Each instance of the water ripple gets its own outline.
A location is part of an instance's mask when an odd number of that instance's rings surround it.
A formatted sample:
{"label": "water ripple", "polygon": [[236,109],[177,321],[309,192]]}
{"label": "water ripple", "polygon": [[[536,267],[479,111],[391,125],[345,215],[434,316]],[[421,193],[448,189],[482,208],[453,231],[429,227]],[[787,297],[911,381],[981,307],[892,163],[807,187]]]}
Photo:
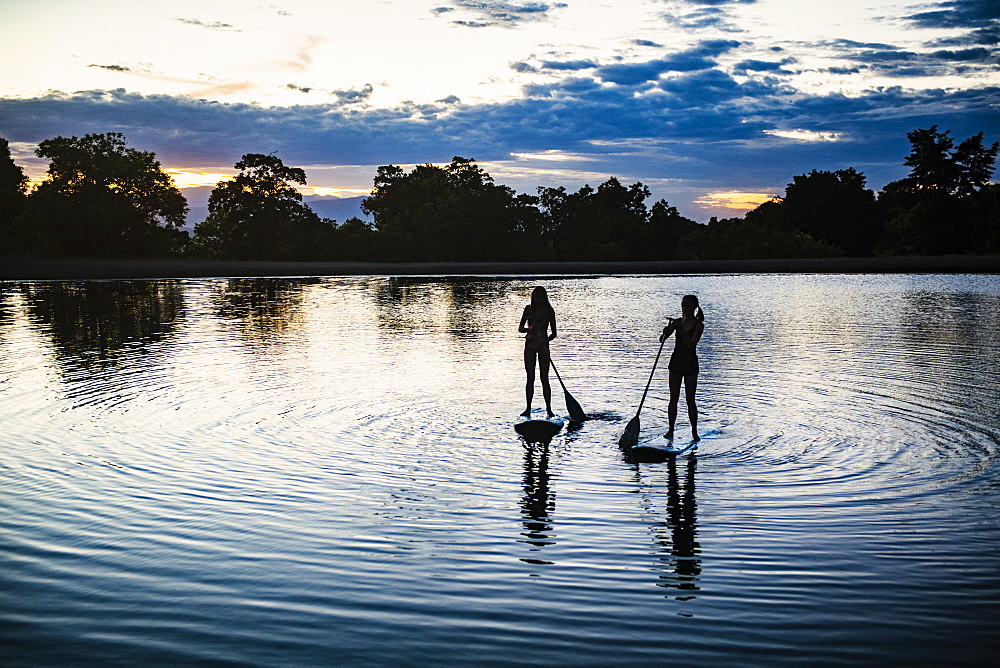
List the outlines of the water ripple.
{"label": "water ripple", "polygon": [[[970,662],[996,654],[1000,469],[1000,333],[1000,290],[992,277],[688,276],[545,279],[559,315],[560,335],[551,346],[564,381],[593,419],[542,444],[524,443],[511,427],[524,402],[518,315],[535,280],[369,278],[59,283],[6,286],[0,300],[0,416],[6,433],[0,455],[0,594],[5,660],[14,663],[116,662],[353,663],[645,663],[799,663]],[[637,464],[617,447],[618,436],[635,411],[656,355],[658,329],[688,291],[699,293],[708,318],[698,390],[702,439],[695,449],[657,464]],[[643,443],[664,444],[667,416],[666,370],[659,367],[641,414]],[[675,445],[686,445],[687,415],[682,403]],[[562,387],[554,385],[555,407],[564,411]]]}

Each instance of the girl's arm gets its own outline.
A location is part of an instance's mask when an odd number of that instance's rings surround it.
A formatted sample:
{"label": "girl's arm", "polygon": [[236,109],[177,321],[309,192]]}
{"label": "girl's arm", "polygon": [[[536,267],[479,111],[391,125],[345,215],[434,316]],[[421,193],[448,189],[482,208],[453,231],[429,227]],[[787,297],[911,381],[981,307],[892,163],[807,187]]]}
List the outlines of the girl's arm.
{"label": "girl's arm", "polygon": [[690,333],[682,326],[676,327],[677,335],[685,345],[692,349],[694,349],[701,337],[704,330],[704,324],[701,322],[696,320],[694,329]]}
{"label": "girl's arm", "polygon": [[529,328],[525,326],[529,318],[529,308],[525,306],[518,328],[518,332],[523,333],[527,333],[529,330]]}
{"label": "girl's arm", "polygon": [[659,339],[661,343],[673,333],[677,328],[676,324],[676,319],[672,318],[668,318],[668,325],[664,327]]}
{"label": "girl's arm", "polygon": [[553,340],[557,335],[556,318],[553,310],[550,314],[551,330],[551,334],[548,338],[549,341]]}

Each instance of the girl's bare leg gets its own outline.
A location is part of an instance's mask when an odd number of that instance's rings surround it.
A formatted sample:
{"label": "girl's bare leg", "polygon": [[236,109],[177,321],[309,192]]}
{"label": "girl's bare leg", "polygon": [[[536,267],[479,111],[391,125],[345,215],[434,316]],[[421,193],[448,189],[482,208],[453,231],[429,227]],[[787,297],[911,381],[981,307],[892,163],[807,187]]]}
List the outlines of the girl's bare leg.
{"label": "girl's bare leg", "polygon": [[671,371],[668,377],[670,396],[668,407],[669,429],[665,436],[667,439],[673,438],[678,406],[682,376]]}
{"label": "girl's bare leg", "polygon": [[550,358],[547,350],[540,350],[538,353],[538,359],[540,378],[545,403],[548,417],[553,417],[554,414],[551,408],[551,389],[548,374],[550,363]]}
{"label": "girl's bare leg", "polygon": [[692,374],[684,377],[685,394],[690,424],[691,424],[692,436],[693,441],[699,441],[700,439],[697,430],[697,421],[698,417],[695,396],[698,374]]}
{"label": "girl's bare leg", "polygon": [[533,395],[535,360],[535,351],[524,350],[524,363],[526,374],[526,383],[525,387],[526,403],[526,409],[521,415],[527,418],[530,414]]}

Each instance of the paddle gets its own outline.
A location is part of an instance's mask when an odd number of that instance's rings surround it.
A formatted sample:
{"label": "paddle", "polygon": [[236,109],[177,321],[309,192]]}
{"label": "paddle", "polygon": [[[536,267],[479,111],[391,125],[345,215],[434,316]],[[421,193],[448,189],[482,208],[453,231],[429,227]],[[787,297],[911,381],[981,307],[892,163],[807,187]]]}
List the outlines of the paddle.
{"label": "paddle", "polygon": [[629,422],[619,440],[619,446],[625,448],[629,448],[633,446],[637,443],[640,429],[640,424],[639,415],[649,388],[666,339],[664,338],[660,346],[648,381],[635,416]]}
{"label": "paddle", "polygon": [[566,388],[550,356],[550,363],[564,392],[565,402],[572,422],[582,422],[586,420],[587,416],[578,402],[572,396]]}

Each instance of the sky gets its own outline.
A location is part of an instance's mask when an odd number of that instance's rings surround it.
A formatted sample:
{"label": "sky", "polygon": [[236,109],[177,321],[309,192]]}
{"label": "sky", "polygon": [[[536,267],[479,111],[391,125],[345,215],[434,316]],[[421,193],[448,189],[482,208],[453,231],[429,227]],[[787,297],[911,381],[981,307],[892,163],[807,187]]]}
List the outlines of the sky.
{"label": "sky", "polygon": [[653,193],[696,221],[735,216],[783,192],[797,174],[855,167],[875,190],[906,175],[907,132],[936,124],[960,141],[983,130],[989,143],[1000,138],[1000,2],[993,0],[804,2],[800,0],[515,0],[279,0],[274,5],[224,1],[0,0],[0,136],[9,141],[15,161],[37,181],[48,164],[33,154],[39,140],[97,132],[122,132],[130,147],[153,152],[197,210],[213,185],[235,173],[233,166],[244,153],[272,153],[307,173],[310,200],[357,197],[369,193],[377,166],[449,162],[455,155],[474,159],[500,183],[530,195],[540,186],[576,189],[615,177],[627,185],[641,180]]}

